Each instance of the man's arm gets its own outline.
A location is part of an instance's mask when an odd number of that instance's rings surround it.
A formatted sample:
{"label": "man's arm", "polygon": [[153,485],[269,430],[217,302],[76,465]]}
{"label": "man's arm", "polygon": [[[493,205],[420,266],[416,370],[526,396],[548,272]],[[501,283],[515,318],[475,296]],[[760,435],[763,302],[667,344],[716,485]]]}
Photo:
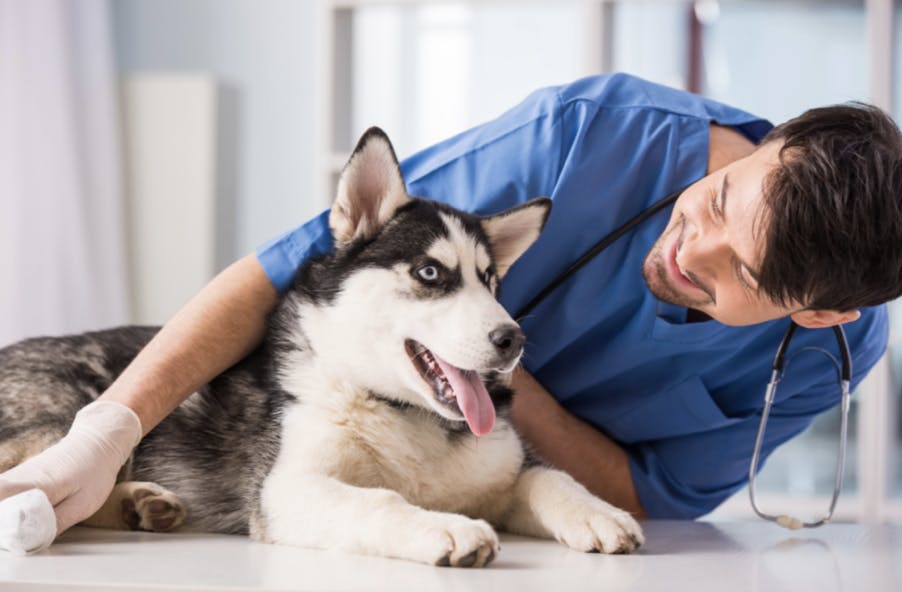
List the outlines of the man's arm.
{"label": "man's arm", "polygon": [[136,411],[145,435],[190,394],[252,351],[262,340],[266,318],[278,300],[278,294],[253,253],[234,263],[219,274],[171,319],[99,399],[121,403]]}
{"label": "man's arm", "polygon": [[639,519],[646,519],[647,515],[638,497],[630,471],[626,452],[615,442],[597,429],[566,411],[554,399],[527,371],[519,367],[514,372],[512,386],[515,392],[512,409],[512,420],[517,430],[542,458],[557,468],[564,470],[594,494],[606,501],[629,512]]}
{"label": "man's arm", "polygon": [[[47,547],[56,535],[93,514],[103,503],[113,486],[117,473],[142,435],[147,433],[192,392],[246,355],[261,341],[267,316],[277,302],[278,294],[254,255],[248,255],[223,271],[173,317],[99,399],[79,411],[68,434],[58,443],[0,475],[0,514],[9,526],[26,514],[31,515],[29,527],[1,537],[0,547],[22,553]],[[40,489],[43,493],[34,491],[15,496],[30,489]]]}

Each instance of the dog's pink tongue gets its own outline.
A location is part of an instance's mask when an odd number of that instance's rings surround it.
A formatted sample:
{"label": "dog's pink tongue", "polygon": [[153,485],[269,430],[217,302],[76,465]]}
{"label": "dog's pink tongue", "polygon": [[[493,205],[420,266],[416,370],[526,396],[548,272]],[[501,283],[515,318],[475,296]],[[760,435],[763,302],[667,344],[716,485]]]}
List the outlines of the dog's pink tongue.
{"label": "dog's pink tongue", "polygon": [[466,371],[455,367],[432,353],[449,382],[454,392],[459,406],[465,417],[468,426],[475,435],[479,436],[489,433],[493,429],[495,421],[495,409],[490,397],[477,371]]}

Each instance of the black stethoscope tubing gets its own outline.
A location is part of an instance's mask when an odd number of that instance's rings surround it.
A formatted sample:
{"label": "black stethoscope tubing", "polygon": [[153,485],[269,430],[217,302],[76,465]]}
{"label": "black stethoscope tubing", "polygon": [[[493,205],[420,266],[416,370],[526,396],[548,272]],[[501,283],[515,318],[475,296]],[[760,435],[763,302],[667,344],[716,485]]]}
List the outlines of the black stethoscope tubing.
{"label": "black stethoscope tubing", "polygon": [[[515,315],[515,320],[519,323],[555,290],[580,269],[628,232],[649,219],[662,210],[673,204],[688,186],[686,186],[662,198],[627,221],[600,239],[573,263],[550,282]],[[844,331],[840,325],[833,327],[842,360],[841,380],[850,382],[852,372],[850,351]],[[773,364],[773,370],[778,373],[782,373],[786,351],[797,326],[793,320],[790,324],[778,347]]]}
{"label": "black stethoscope tubing", "polygon": [[[841,367],[841,380],[846,381],[851,381],[852,367],[850,349],[843,329],[841,325],[836,325],[832,327],[836,339],[842,362]],[[798,326],[794,321],[791,320],[777,350],[772,367],[775,372],[782,373],[785,365],[785,355],[792,337]]]}
{"label": "black stethoscope tubing", "polygon": [[[850,351],[843,328],[839,325],[832,327],[842,360],[840,381],[842,408],[839,451],[832,499],[827,513],[819,520],[808,522],[786,515],[772,515],[765,513],[758,508],[755,498],[755,481],[764,435],[770,410],[775,399],[777,384],[781,379],[786,363],[786,354],[791,340],[798,326],[791,318],[790,323],[778,346],[773,363],[771,378],[765,393],[765,399],[750,465],[748,485],[751,505],[755,513],[762,518],[779,523],[785,527],[793,529],[819,526],[831,520],[841,490],[845,453],[852,367]],[[556,289],[586,264],[625,234],[675,202],[685,189],[685,187],[656,202],[602,238],[548,284],[514,316],[518,324]]]}
{"label": "black stethoscope tubing", "polygon": [[650,218],[663,209],[673,204],[686,188],[686,186],[661,199],[600,239],[572,264],[549,283],[513,317],[519,323],[556,289],[586,264],[625,234]]}

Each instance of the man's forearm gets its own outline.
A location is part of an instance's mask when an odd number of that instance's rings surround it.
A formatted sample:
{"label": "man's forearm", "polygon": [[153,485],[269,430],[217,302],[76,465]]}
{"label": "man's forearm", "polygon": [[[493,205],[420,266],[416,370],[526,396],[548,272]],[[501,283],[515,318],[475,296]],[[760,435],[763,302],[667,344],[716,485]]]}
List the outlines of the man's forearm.
{"label": "man's forearm", "polygon": [[101,398],[125,404],[138,413],[145,435],[191,393],[252,351],[262,340],[267,315],[277,303],[278,295],[253,254],[248,255],[225,269],[175,315],[133,361]]}
{"label": "man's forearm", "polygon": [[647,517],[636,492],[629,467],[627,454],[618,444],[594,427],[569,413],[525,370],[518,368],[514,374],[513,387],[515,392],[512,411],[513,421],[519,433],[529,443],[542,459],[567,472],[597,496],[631,513],[639,519]]}

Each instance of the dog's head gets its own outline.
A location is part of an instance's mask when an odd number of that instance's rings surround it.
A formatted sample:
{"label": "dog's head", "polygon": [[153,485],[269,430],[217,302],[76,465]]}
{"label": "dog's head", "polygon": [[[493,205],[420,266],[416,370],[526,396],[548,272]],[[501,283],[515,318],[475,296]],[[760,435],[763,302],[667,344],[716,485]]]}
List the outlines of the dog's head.
{"label": "dog's head", "polygon": [[[486,377],[509,374],[521,358],[526,337],[496,299],[499,281],[539,235],[550,209],[550,199],[537,199],[492,216],[480,217],[459,211],[444,204],[408,196],[392,145],[383,131],[373,127],[364,134],[341,175],[329,222],[335,241],[336,252],[325,261],[319,272],[308,273],[305,282],[323,285],[327,303],[304,315],[304,329],[319,360],[335,360],[343,379],[392,400],[425,408],[451,421],[465,421],[474,434],[490,433],[495,421],[495,408],[485,386]],[[316,285],[307,285],[308,293],[316,297]]]}

